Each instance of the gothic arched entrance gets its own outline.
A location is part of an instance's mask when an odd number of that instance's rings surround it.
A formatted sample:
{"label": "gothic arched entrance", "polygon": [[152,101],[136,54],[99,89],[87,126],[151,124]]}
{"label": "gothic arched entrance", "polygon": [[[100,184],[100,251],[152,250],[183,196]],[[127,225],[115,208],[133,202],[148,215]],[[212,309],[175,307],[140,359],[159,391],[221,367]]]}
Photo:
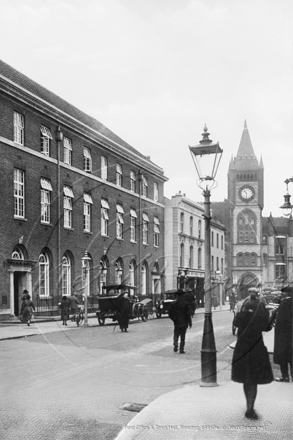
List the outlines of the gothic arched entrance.
{"label": "gothic arched entrance", "polygon": [[241,277],[241,278],[238,284],[238,299],[241,300],[249,296],[249,292],[248,289],[252,287],[256,287],[258,285],[259,281],[257,277],[255,275],[251,274],[246,274]]}

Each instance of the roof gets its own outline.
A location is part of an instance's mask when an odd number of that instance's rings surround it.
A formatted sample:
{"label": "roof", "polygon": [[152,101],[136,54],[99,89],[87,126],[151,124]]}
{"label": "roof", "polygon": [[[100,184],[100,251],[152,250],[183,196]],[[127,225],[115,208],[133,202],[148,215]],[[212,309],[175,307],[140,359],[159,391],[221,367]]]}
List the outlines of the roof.
{"label": "roof", "polygon": [[234,159],[231,160],[230,167],[231,168],[239,170],[251,170],[256,169],[263,168],[263,162],[259,165],[258,161],[255,155],[254,151],[250,137],[246,121],[245,122],[243,131],[238,150],[237,155]]}
{"label": "roof", "polygon": [[118,136],[101,123],[94,118],[88,115],[39,84],[18,71],[1,60],[0,61],[0,80],[5,79],[22,88],[44,101],[65,113],[113,141],[144,159],[148,158],[132,147]]}

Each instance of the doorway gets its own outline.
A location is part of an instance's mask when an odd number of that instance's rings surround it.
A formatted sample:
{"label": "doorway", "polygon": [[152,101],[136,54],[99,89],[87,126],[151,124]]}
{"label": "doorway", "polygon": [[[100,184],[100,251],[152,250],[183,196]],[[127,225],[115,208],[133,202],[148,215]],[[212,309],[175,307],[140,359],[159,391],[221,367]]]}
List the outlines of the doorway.
{"label": "doorway", "polygon": [[14,301],[14,309],[13,311],[15,316],[19,316],[20,315],[21,303],[21,298],[24,289],[27,289],[27,272],[16,271],[13,273]]}

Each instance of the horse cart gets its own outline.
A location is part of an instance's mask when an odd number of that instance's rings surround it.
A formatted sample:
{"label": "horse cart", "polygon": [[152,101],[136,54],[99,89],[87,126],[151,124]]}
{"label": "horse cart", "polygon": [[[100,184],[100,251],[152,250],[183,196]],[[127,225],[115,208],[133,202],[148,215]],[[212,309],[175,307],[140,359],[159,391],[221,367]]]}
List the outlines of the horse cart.
{"label": "horse cart", "polygon": [[122,284],[120,285],[113,285],[103,286],[102,294],[98,295],[98,309],[96,313],[97,318],[100,325],[105,325],[105,319],[109,318],[115,321],[117,317],[121,310],[123,298],[126,293],[130,302],[131,308],[131,313],[128,319],[133,319],[138,318],[142,320],[142,321],[146,321],[150,312],[150,308],[151,300],[146,299],[139,302],[135,292],[136,287],[128,285]]}

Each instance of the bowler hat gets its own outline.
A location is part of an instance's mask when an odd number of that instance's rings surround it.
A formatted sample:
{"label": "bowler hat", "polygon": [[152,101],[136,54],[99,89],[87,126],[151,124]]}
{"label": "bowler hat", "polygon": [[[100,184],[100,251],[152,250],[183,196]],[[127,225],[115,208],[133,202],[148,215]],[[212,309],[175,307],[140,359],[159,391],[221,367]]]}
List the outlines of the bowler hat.
{"label": "bowler hat", "polygon": [[293,291],[293,287],[292,285],[288,285],[284,287],[280,290],[285,293],[290,294],[292,295]]}

